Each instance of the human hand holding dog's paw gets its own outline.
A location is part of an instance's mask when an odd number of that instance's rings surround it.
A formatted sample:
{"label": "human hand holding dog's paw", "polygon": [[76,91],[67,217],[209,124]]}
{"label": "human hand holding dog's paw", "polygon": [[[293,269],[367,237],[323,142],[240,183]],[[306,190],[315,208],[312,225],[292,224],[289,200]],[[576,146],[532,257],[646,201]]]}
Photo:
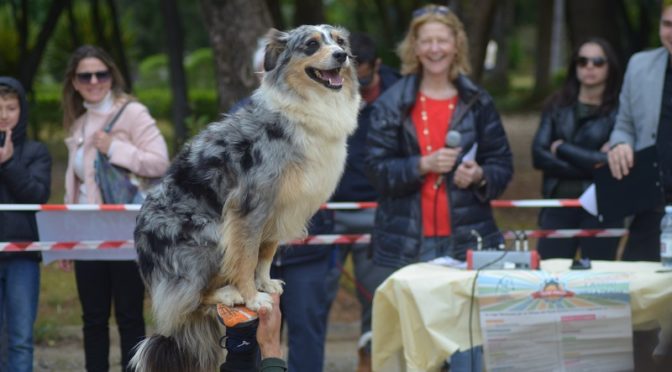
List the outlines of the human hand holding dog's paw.
{"label": "human hand holding dog's paw", "polygon": [[280,340],[280,332],[282,320],[279,303],[280,299],[278,294],[274,294],[272,297],[272,309],[263,308],[259,310],[259,325],[257,331],[257,341],[259,345],[262,358],[267,358],[271,357],[282,358],[282,350]]}

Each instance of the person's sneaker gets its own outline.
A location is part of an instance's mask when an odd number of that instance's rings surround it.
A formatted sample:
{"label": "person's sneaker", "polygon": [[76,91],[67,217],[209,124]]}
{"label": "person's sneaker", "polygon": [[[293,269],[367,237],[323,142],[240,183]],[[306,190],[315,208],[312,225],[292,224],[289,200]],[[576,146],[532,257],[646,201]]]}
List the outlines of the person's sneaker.
{"label": "person's sneaker", "polygon": [[217,304],[217,310],[218,318],[226,328],[231,328],[248,325],[258,319],[258,314],[254,311],[242,305],[237,305],[233,307],[230,307],[223,304]]}

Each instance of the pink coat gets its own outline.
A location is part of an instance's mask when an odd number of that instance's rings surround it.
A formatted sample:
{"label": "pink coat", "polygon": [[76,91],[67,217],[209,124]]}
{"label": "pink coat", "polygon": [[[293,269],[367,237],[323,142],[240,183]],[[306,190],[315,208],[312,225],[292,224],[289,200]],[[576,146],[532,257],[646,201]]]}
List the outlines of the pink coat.
{"label": "pink coat", "polygon": [[[125,109],[114,125],[110,133],[113,138],[110,148],[113,150],[110,159],[111,163],[127,169],[140,176],[151,177],[159,177],[165,174],[170,163],[166,143],[156,124],[145,106],[138,102],[132,102]],[[102,204],[102,197],[95,181],[94,161],[96,156],[97,150],[93,144],[93,134],[103,129],[123,104],[122,100],[115,102],[113,110],[107,114],[102,114],[92,111],[88,111],[75,120],[65,141],[68,152],[68,163],[65,176],[65,204],[78,203],[80,182],[74,171],[74,163],[79,139],[84,138],[84,180],[87,192],[87,202],[91,204]]]}

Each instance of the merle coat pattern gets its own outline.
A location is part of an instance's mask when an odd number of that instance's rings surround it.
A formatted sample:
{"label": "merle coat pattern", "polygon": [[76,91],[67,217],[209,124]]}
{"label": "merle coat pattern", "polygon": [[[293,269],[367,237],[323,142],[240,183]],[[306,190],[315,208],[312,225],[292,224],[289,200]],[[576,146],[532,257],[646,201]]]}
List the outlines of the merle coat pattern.
{"label": "merle coat pattern", "polygon": [[342,173],[346,152],[346,139],[356,126],[359,97],[355,70],[349,55],[347,31],[336,27],[321,25],[300,27],[287,33],[274,30],[269,33],[262,85],[253,95],[251,104],[236,113],[210,125],[190,142],[177,156],[163,182],[147,197],[137,220],[135,236],[141,274],[151,294],[157,334],[140,343],[132,363],[140,371],[208,371],[217,369],[222,355],[218,342],[222,332],[214,314],[214,303],[243,304],[252,309],[273,306],[269,293],[281,293],[281,282],[269,279],[270,264],[279,242],[301,237],[305,232],[306,222],[332,194]]}

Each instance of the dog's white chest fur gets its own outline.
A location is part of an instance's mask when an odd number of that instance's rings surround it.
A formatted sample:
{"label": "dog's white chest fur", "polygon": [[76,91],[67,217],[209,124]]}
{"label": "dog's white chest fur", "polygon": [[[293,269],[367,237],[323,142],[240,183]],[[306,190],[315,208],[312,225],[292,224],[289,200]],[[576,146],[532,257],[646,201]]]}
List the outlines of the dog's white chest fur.
{"label": "dog's white chest fur", "polygon": [[311,144],[307,145],[306,161],[301,164],[302,169],[297,165],[292,165],[287,168],[282,177],[282,184],[276,201],[273,225],[274,225],[274,240],[284,241],[302,237],[305,233],[305,226],[306,222],[332,194],[336,187],[342,174],[347,151],[344,140],[321,145]]}
{"label": "dog's white chest fur", "polygon": [[282,171],[281,184],[277,197],[274,210],[266,232],[268,238],[278,241],[285,241],[305,236],[306,223],[319,208],[321,204],[325,203],[334,191],[342,174],[347,153],[346,140],[356,127],[360,96],[350,86],[348,91],[326,95],[308,94],[308,100],[299,106],[287,96],[274,89],[266,96],[271,106],[275,107],[294,122],[299,124],[295,139],[299,147],[303,149],[304,160],[297,164],[290,164]]}

